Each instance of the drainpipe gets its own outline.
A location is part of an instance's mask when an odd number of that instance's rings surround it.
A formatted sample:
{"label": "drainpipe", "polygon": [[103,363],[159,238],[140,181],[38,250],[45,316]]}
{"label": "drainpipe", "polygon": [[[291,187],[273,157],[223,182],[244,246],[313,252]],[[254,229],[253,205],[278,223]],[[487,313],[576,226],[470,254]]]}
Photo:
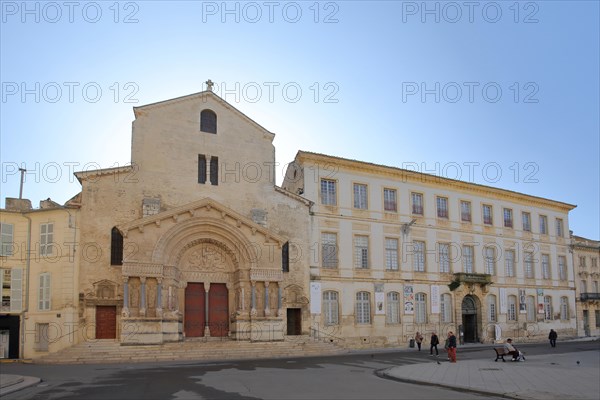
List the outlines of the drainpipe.
{"label": "drainpipe", "polygon": [[26,271],[25,294],[25,306],[22,310],[20,314],[21,330],[21,335],[20,358],[23,359],[24,357],[25,339],[25,315],[28,311],[29,305],[29,297],[30,275],[31,253],[31,228],[32,222],[31,218],[26,215],[22,212],[22,216],[28,220],[27,239],[26,262]]}

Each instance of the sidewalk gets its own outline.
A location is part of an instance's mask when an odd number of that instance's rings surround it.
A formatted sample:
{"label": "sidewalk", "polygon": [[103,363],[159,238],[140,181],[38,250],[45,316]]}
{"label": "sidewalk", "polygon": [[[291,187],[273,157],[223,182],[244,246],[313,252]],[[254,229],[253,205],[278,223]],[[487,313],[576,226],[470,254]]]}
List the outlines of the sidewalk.
{"label": "sidewalk", "polygon": [[600,396],[600,359],[598,351],[589,351],[573,353],[527,357],[526,362],[493,362],[493,352],[490,348],[490,358],[486,360],[473,360],[461,361],[459,351],[456,364],[449,363],[443,354],[427,363],[401,366],[379,371],[377,375],[405,382],[445,387],[460,390],[517,399],[533,399],[537,400],[556,399],[584,399],[597,400]]}
{"label": "sidewalk", "polygon": [[40,378],[34,377],[15,375],[7,374],[0,374],[0,397],[8,394],[25,388],[39,383],[41,381]]}

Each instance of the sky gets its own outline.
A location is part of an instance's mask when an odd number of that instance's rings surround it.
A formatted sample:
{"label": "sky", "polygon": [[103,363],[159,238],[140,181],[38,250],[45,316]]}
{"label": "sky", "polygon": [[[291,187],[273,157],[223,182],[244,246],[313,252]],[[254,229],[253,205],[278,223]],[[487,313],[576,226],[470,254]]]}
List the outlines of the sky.
{"label": "sky", "polygon": [[130,162],[131,128],[134,107],[200,92],[211,78],[217,94],[275,135],[278,184],[298,149],[393,166],[525,193],[577,205],[570,215],[570,229],[579,236],[600,239],[600,43],[600,10],[598,1],[289,1],[225,2],[218,1],[30,2],[1,0],[0,38],[0,111],[1,207],[6,197],[19,197],[19,168],[27,169],[23,195],[36,205],[48,197],[62,204],[81,190],[72,172],[126,165]]}

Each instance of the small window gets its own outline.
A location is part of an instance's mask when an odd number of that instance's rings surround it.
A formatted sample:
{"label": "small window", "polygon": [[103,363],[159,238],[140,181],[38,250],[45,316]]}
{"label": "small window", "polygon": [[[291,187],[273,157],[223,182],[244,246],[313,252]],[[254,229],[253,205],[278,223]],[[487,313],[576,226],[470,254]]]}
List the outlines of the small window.
{"label": "small window", "polygon": [[398,292],[388,292],[387,296],[386,319],[388,324],[400,324],[400,303],[399,301],[400,297]]}
{"label": "small window", "polygon": [[333,291],[323,291],[323,307],[324,321],[326,326],[334,325],[338,324],[339,303],[338,302],[338,293]]}
{"label": "small window", "polygon": [[461,221],[464,222],[471,222],[471,202],[465,201],[461,201]]}
{"label": "small window", "polygon": [[542,266],[542,275],[543,279],[551,279],[550,259],[548,254],[542,254],[542,262],[541,260]]}
{"label": "small window", "polygon": [[514,277],[515,275],[515,269],[514,265],[515,257],[515,251],[513,250],[506,250],[505,253],[505,266],[506,276],[509,277]]}
{"label": "small window", "polygon": [[450,267],[450,245],[447,243],[438,243],[439,270],[440,273],[449,273],[451,268]]}
{"label": "small window", "polygon": [[444,323],[451,323],[452,321],[452,300],[450,294],[441,294],[441,299],[440,304],[441,308],[440,309],[442,321]]}
{"label": "small window", "polygon": [[524,266],[525,278],[530,278],[530,279],[534,278],[533,254],[532,252],[531,252],[525,252],[524,257]]}
{"label": "small window", "polygon": [[526,231],[531,232],[531,216],[529,212],[522,212],[522,219],[523,231]]}
{"label": "small window", "polygon": [[285,272],[289,272],[289,242],[286,242],[282,247],[282,271]]}
{"label": "small window", "polygon": [[39,277],[39,284],[38,305],[38,309],[42,311],[46,311],[51,309],[51,303],[50,301],[51,297],[50,292],[51,294],[51,288],[50,273],[42,273]]}
{"label": "small window", "polygon": [[421,241],[413,241],[413,270],[417,272],[425,272],[425,242]]}
{"label": "small window", "polygon": [[111,265],[123,265],[123,237],[120,231],[114,226],[111,231]]}
{"label": "small window", "polygon": [[390,212],[397,212],[396,190],[384,188],[384,210]]}
{"label": "small window", "polygon": [[517,313],[516,309],[517,307],[516,296],[512,295],[508,295],[508,320],[511,321],[516,321],[517,319]]}
{"label": "small window", "polygon": [[497,318],[496,313],[496,296],[492,295],[488,295],[487,297],[488,309],[488,322],[496,322]]}
{"label": "small window", "polygon": [[322,268],[337,268],[338,264],[337,239],[337,233],[325,233],[325,232],[321,234],[321,246]]}
{"label": "small window", "polygon": [[566,297],[561,297],[560,302],[561,302],[560,317],[561,320],[565,320],[569,319],[569,311],[568,298]]}
{"label": "small window", "polygon": [[463,259],[463,272],[468,273],[473,273],[474,263],[474,250],[473,246],[465,245],[463,245],[462,253]]}
{"label": "small window", "polygon": [[558,256],[558,261],[559,279],[562,280],[567,280],[566,260],[566,256]]}
{"label": "small window", "polygon": [[484,258],[485,269],[485,273],[491,275],[495,275],[496,264],[496,255],[495,248],[492,246],[487,246],[485,247],[484,248],[484,252],[485,260]]}
{"label": "small window", "polygon": [[206,109],[201,112],[200,131],[204,132],[216,134],[217,132],[217,117],[216,113],[211,110]]}
{"label": "small window", "polygon": [[548,234],[548,227],[547,220],[547,216],[541,215],[539,217],[539,226],[540,234],[544,234],[544,235]]}
{"label": "small window", "polygon": [[557,237],[563,237],[564,235],[563,220],[558,218],[556,220],[556,233]]}
{"label": "small window", "polygon": [[386,270],[398,270],[398,240],[394,238],[385,238],[385,243],[386,265]]}
{"label": "small window", "polygon": [[361,184],[353,184],[354,198],[354,208],[359,209],[368,209],[368,198],[367,185]]}
{"label": "small window", "polygon": [[421,324],[427,323],[427,308],[426,297],[425,293],[417,293],[415,296],[415,322],[418,323],[423,323]]}
{"label": "small window", "polygon": [[0,223],[0,256],[9,256],[13,254],[13,224]]}
{"label": "small window", "polygon": [[423,210],[423,195],[419,193],[411,193],[412,209],[412,214],[419,215],[423,215],[424,211]]}
{"label": "small window", "polygon": [[321,179],[321,203],[324,205],[336,205],[336,181],[327,179]]}
{"label": "small window", "polygon": [[513,228],[513,213],[512,209],[506,208],[505,207],[503,211],[504,219],[504,227],[509,228]]}
{"label": "small window", "polygon": [[370,293],[366,292],[358,292],[356,296],[356,324],[371,324],[370,298]]}
{"label": "small window", "polygon": [[492,206],[490,205],[483,205],[483,220],[484,224],[489,225],[493,225],[493,221]]}
{"label": "small window", "polygon": [[218,179],[219,175],[218,170],[219,166],[218,157],[212,156],[211,155],[210,164],[210,180],[212,185],[218,185]]}
{"label": "small window", "polygon": [[40,256],[50,256],[53,252],[53,223],[46,223],[40,225]]}
{"label": "small window", "polygon": [[207,183],[206,182],[207,171],[206,168],[206,156],[202,154],[198,154],[198,183],[203,184]]}
{"label": "small window", "polygon": [[444,197],[438,197],[436,198],[437,208],[437,214],[438,218],[443,218],[447,219],[448,217],[448,198]]}
{"label": "small window", "polygon": [[354,236],[355,256],[354,264],[355,268],[364,269],[369,268],[368,240],[367,236],[358,235]]}
{"label": "small window", "polygon": [[553,316],[552,299],[550,296],[545,296],[544,299],[544,314],[545,320],[553,320]]}

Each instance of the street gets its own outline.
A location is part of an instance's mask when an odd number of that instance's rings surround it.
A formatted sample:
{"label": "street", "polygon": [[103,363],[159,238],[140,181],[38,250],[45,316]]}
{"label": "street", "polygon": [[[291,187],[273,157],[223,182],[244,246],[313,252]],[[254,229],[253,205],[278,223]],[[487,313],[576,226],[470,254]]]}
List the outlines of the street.
{"label": "street", "polygon": [[[241,361],[138,364],[76,365],[61,366],[26,364],[2,364],[2,373],[36,376],[43,380],[40,384],[6,396],[4,400],[17,399],[105,399],[113,398],[134,399],[376,399],[466,399],[491,397],[450,390],[442,388],[404,383],[378,377],[375,371],[396,366],[440,361],[446,362],[443,351],[438,359],[429,356],[428,347],[419,352],[415,349],[363,352],[340,356],[307,358]],[[558,348],[550,349],[548,343],[517,346],[528,354],[529,359],[549,352],[566,353],[598,349],[598,342],[559,343]],[[494,351],[488,346],[475,345],[459,348],[458,360],[490,359],[490,366],[494,365]]]}

